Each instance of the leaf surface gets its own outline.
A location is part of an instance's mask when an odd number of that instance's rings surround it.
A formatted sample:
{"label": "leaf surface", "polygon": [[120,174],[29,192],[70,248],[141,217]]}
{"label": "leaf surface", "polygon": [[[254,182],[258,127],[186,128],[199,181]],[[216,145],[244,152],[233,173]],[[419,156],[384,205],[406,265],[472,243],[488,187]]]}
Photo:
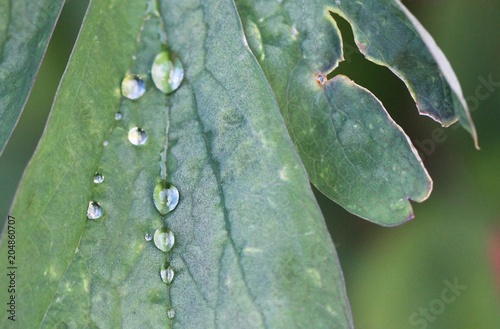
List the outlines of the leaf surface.
{"label": "leaf surface", "polygon": [[272,87],[291,137],[306,168],[311,181],[320,191],[352,213],[376,223],[388,226],[398,225],[414,217],[409,199],[420,202],[427,198],[432,188],[432,182],[408,137],[392,119],[374,95],[355,83],[339,76],[327,81],[327,76],[335,75],[335,69],[343,58],[342,37],[330,12],[340,14],[351,24],[357,45],[366,58],[378,64],[387,66],[406,83],[421,113],[429,116],[447,126],[458,120],[476,139],[475,131],[457,80],[449,64],[430,36],[400,3],[392,0],[338,1],[258,1],[236,0],[242,19],[249,46],[258,60]]}
{"label": "leaf surface", "polygon": [[[246,46],[237,10],[232,1],[161,1],[158,8],[151,2],[102,0],[91,2],[79,39],[62,82],[44,135],[24,177],[11,214],[17,219],[17,261],[22,268],[18,277],[18,320],[21,328],[351,328],[352,321],[336,252],[310,188],[307,175],[288,135],[272,91],[254,56]],[[178,90],[167,97],[154,87],[150,72],[155,57],[161,50],[165,31],[170,49],[178,55],[185,67],[184,81]],[[153,190],[163,174],[180,192],[179,206],[163,219],[153,204]],[[136,74],[145,81],[146,93],[137,100],[124,99],[118,87],[126,74]],[[174,232],[176,242],[168,255],[157,249],[144,235],[166,225]],[[133,146],[128,137],[128,132],[138,126],[148,135],[145,144]],[[160,268],[167,259],[176,273],[169,287],[160,278]],[[93,221],[85,217],[90,201],[99,202],[103,215]],[[93,177],[97,171],[105,178],[101,184],[94,184]],[[171,321],[166,314],[170,306],[177,312]],[[6,253],[7,244],[4,239],[0,252]],[[4,311],[1,327],[9,321]],[[121,112],[121,120],[114,120],[117,112]]]}
{"label": "leaf surface", "polygon": [[1,154],[21,114],[30,92],[56,22],[64,3],[64,0],[0,0],[0,154]]}

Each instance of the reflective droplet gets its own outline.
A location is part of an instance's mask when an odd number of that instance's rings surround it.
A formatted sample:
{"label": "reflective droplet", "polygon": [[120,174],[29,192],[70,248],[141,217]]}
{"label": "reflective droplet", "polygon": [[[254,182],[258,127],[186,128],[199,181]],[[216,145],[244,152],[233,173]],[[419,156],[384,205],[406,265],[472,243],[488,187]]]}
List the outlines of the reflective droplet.
{"label": "reflective droplet", "polygon": [[335,0],[335,3],[338,5],[342,4],[341,3],[341,1],[339,0]]}
{"label": "reflective droplet", "polygon": [[131,143],[135,145],[141,145],[145,143],[147,139],[147,135],[145,131],[144,130],[140,128],[135,127],[131,129],[128,134],[128,138]]}
{"label": "reflective droplet", "polygon": [[169,319],[173,319],[175,316],[175,310],[171,308],[169,308],[167,312],[167,315]]}
{"label": "reflective droplet", "polygon": [[323,74],[317,74],[316,77],[317,82],[322,85],[324,85],[324,84],[327,80],[326,76]]}
{"label": "reflective droplet", "polygon": [[107,140],[103,142],[103,146],[105,146],[105,147],[109,145],[109,143]]}
{"label": "reflective droplet", "polygon": [[122,119],[122,117],[123,117],[121,112],[117,112],[115,115],[115,120],[116,120],[118,121]]}
{"label": "reflective droplet", "polygon": [[150,241],[151,241],[153,237],[150,233],[146,233],[144,237],[145,240],[149,242]]}
{"label": "reflective droplet", "polygon": [[152,66],[151,73],[153,81],[157,88],[164,93],[168,94],[176,90],[180,85],[183,79],[184,75],[184,71],[182,63],[178,57],[166,51],[162,51],[156,56]]}
{"label": "reflective droplet", "polygon": [[99,184],[103,182],[104,180],[104,176],[102,174],[98,173],[96,173],[93,178],[93,182],[96,184]]}
{"label": "reflective droplet", "polygon": [[161,250],[165,252],[167,252],[171,250],[175,242],[175,238],[173,232],[171,231],[167,228],[160,228],[155,231],[154,236],[154,242],[156,247]]}
{"label": "reflective droplet", "polygon": [[295,26],[292,26],[291,33],[294,38],[297,36],[298,32]]}
{"label": "reflective droplet", "polygon": [[87,218],[90,219],[97,219],[101,217],[102,213],[102,208],[99,203],[95,202],[96,201],[91,201],[88,206],[87,213]]}
{"label": "reflective droplet", "polygon": [[165,215],[169,212],[176,208],[179,201],[179,193],[177,188],[173,185],[165,181],[161,181],[155,186],[153,198],[154,203],[157,209],[161,215]]}
{"label": "reflective droplet", "polygon": [[132,75],[128,74],[123,80],[121,85],[122,95],[127,98],[134,100],[137,99],[143,95],[146,89],[144,81],[136,75]]}
{"label": "reflective droplet", "polygon": [[173,280],[174,276],[174,272],[168,261],[162,265],[160,272],[160,275],[163,282],[165,282],[168,286]]}

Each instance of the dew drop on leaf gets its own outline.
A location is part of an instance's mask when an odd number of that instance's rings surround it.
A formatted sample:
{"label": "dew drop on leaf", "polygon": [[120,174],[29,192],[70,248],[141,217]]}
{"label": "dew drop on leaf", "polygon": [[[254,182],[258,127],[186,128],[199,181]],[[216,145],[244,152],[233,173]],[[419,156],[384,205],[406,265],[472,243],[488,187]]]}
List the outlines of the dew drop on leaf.
{"label": "dew drop on leaf", "polygon": [[129,131],[128,136],[129,141],[134,145],[141,145],[145,143],[147,139],[147,135],[145,131],[143,129],[136,127],[134,127]]}
{"label": "dew drop on leaf", "polygon": [[169,212],[175,209],[179,201],[179,193],[177,188],[173,185],[165,181],[161,181],[155,186],[154,191],[153,199],[155,206],[161,215],[165,215]]}
{"label": "dew drop on leaf", "polygon": [[162,51],[156,56],[151,69],[151,73],[153,81],[156,87],[162,92],[167,94],[171,93],[177,89],[180,85],[183,79],[184,75],[184,69],[182,63],[178,57],[173,54],[166,51]]}
{"label": "dew drop on leaf", "polygon": [[115,115],[115,120],[119,121],[120,120],[124,117],[123,116],[121,112],[117,112]]}
{"label": "dew drop on leaf", "polygon": [[175,310],[171,308],[167,311],[167,315],[169,319],[173,319],[175,316]]}
{"label": "dew drop on leaf", "polygon": [[147,241],[151,241],[153,237],[150,233],[146,233],[144,237],[145,240]]}
{"label": "dew drop on leaf", "polygon": [[175,238],[173,232],[171,231],[167,228],[160,228],[155,231],[154,236],[154,242],[156,247],[161,250],[165,252],[167,252],[171,250],[175,242]]}
{"label": "dew drop on leaf", "polygon": [[95,184],[99,184],[103,182],[104,181],[104,177],[103,175],[99,173],[95,173],[94,178],[93,176],[93,181]]}
{"label": "dew drop on leaf", "polygon": [[121,86],[122,95],[127,98],[134,100],[139,98],[145,93],[146,87],[144,81],[136,75],[127,74],[123,80]]}
{"label": "dew drop on leaf", "polygon": [[102,208],[99,203],[95,202],[96,201],[91,201],[88,206],[87,213],[87,218],[90,219],[97,219],[101,217],[102,213]]}
{"label": "dew drop on leaf", "polygon": [[173,280],[174,276],[174,272],[168,261],[166,261],[162,266],[160,272],[160,276],[163,282],[167,284],[168,286]]}

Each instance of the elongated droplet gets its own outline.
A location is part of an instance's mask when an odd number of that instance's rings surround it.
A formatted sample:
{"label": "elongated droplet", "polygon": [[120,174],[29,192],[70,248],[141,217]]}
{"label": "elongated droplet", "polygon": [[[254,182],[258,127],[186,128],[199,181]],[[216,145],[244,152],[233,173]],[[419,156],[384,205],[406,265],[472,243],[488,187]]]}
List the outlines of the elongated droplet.
{"label": "elongated droplet", "polygon": [[179,193],[177,188],[173,185],[165,181],[161,181],[155,186],[153,200],[155,205],[157,209],[161,215],[165,215],[169,212],[175,209],[179,201]]}
{"label": "elongated droplet", "polygon": [[104,176],[102,174],[98,173],[96,173],[93,178],[93,182],[96,184],[99,184],[103,182],[104,180]]}
{"label": "elongated droplet", "polygon": [[160,271],[160,275],[163,282],[165,282],[168,286],[173,280],[174,276],[174,272],[168,261],[166,261],[162,266]]}
{"label": "elongated droplet", "polygon": [[167,312],[167,315],[169,319],[173,319],[175,317],[175,313],[176,314],[174,309],[170,308],[169,308]]}
{"label": "elongated droplet", "polygon": [[150,241],[151,241],[153,237],[150,233],[146,233],[144,237],[145,240],[149,242]]}
{"label": "elongated droplet", "polygon": [[175,242],[175,238],[173,232],[171,231],[167,228],[160,228],[155,231],[154,236],[154,242],[156,247],[161,250],[165,252],[167,252],[171,250]]}
{"label": "elongated droplet", "polygon": [[151,73],[153,81],[157,88],[161,91],[167,94],[171,93],[177,89],[180,85],[183,79],[184,75],[184,71],[182,63],[178,57],[173,54],[166,51],[162,51],[156,56],[152,66]]}
{"label": "elongated droplet", "polygon": [[90,219],[97,219],[101,217],[102,213],[102,208],[99,203],[95,202],[96,201],[91,201],[88,206],[87,213],[87,218]]}
{"label": "elongated droplet", "polygon": [[136,75],[127,74],[123,80],[121,85],[122,95],[127,98],[134,100],[140,98],[144,93],[146,89],[144,81]]}
{"label": "elongated droplet", "polygon": [[128,134],[128,138],[131,143],[135,145],[141,145],[145,143],[147,139],[147,135],[145,131],[144,130],[140,128],[135,127],[131,129]]}

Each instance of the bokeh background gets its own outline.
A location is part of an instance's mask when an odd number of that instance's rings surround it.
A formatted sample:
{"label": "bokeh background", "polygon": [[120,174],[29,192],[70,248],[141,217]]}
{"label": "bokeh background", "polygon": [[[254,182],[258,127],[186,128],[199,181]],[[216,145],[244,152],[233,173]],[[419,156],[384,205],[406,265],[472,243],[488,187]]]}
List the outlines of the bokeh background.
{"label": "bokeh background", "polygon": [[[415,143],[427,145],[422,155],[426,166],[434,181],[434,191],[426,202],[414,205],[416,219],[397,228],[383,228],[353,216],[320,194],[316,194],[337,248],[345,277],[356,328],[367,329],[433,328],[440,329],[500,329],[500,71],[500,0],[415,0],[404,2],[431,33],[450,61],[460,81],[478,131],[481,151],[475,150],[471,138],[463,129],[447,128],[438,141],[431,142],[440,126],[428,118],[419,116],[412,100],[402,82],[386,69],[367,62],[354,48],[350,26],[337,17],[345,42],[349,60],[335,72],[348,75],[356,82],[372,90]],[[69,57],[88,3],[88,0],[72,0],[67,2],[54,34],[34,88],[21,120],[0,160],[0,218],[5,219],[24,169],[34,151],[44,127],[56,89]],[[461,287],[454,293],[447,291],[443,299],[442,291],[455,282]],[[481,87],[482,80],[493,80],[497,86]]]}

